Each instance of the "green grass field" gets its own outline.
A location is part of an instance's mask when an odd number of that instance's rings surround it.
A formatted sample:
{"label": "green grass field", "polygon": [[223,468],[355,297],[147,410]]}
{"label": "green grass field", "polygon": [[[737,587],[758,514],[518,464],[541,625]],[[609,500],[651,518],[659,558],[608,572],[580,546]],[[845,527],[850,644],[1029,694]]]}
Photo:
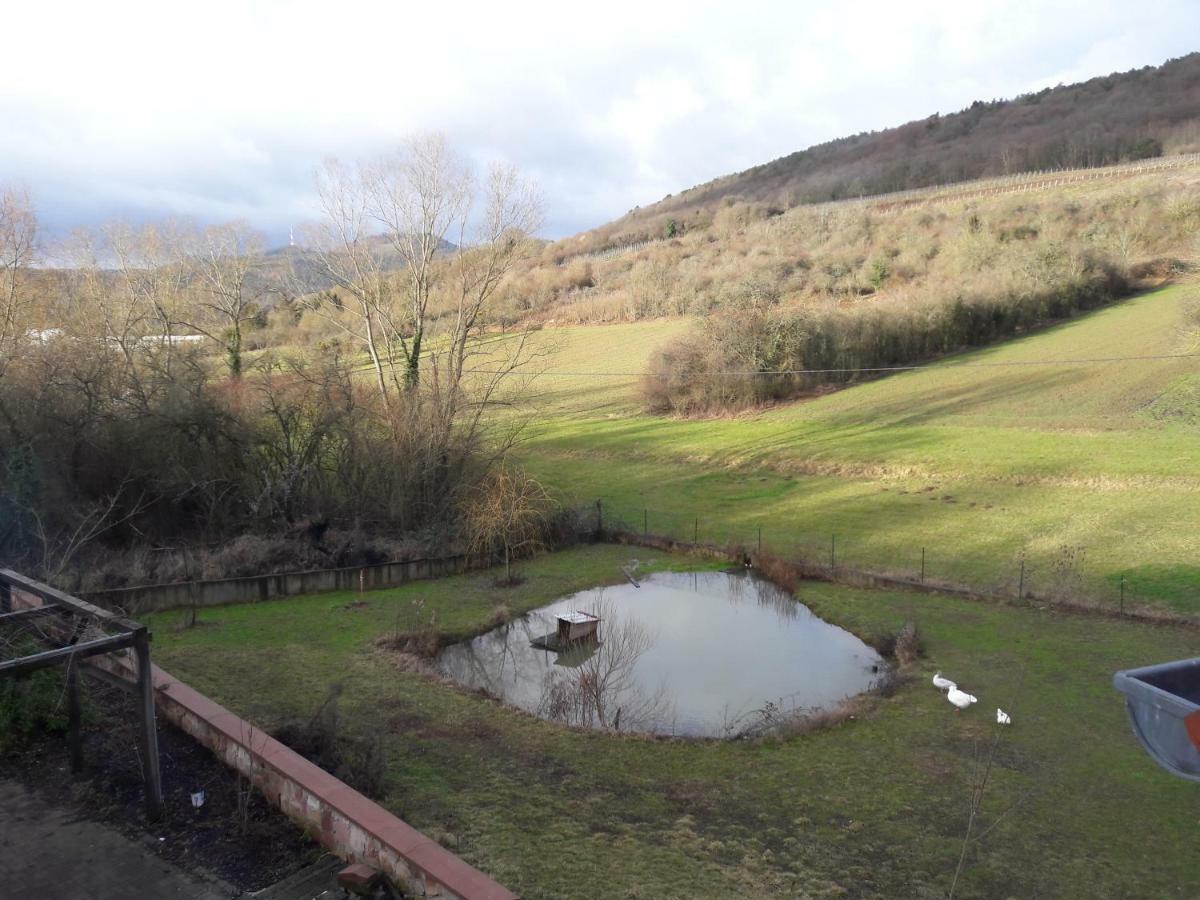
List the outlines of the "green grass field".
{"label": "green grass field", "polygon": [[[945,897],[960,851],[978,759],[997,733],[993,708],[1009,709],[1015,724],[1004,732],[957,896],[1058,897],[1195,896],[1200,887],[1200,859],[1194,851],[1196,786],[1171,778],[1144,755],[1131,734],[1110,677],[1116,669],[1190,655],[1195,649],[1195,630],[896,592],[871,592],[820,584],[803,585],[799,597],[821,615],[866,636],[893,632],[906,621],[918,622],[926,648],[914,680],[843,725],[787,739],[739,742],[662,741],[569,731],[408,671],[373,640],[414,623],[415,601],[454,634],[483,630],[499,602],[523,610],[584,586],[617,580],[630,547],[591,546],[535,559],[526,565],[524,586],[497,590],[485,572],[369,593],[360,607],[350,594],[329,594],[202,611],[199,626],[184,630],[181,611],[153,616],[156,658],[165,668],[268,728],[310,719],[333,683],[343,684],[340,716],[353,733],[383,732],[388,768],[385,804],[527,898],[857,896]],[[958,715],[927,681],[937,667],[980,696],[980,706]],[[692,566],[694,560],[659,556],[661,566]]]}
{"label": "green grass field", "polygon": [[839,563],[875,570],[916,573],[925,547],[927,576],[986,589],[1015,590],[1022,557],[1026,562],[1026,589],[1048,596],[1078,594],[1116,605],[1123,575],[1129,598],[1200,612],[1200,358],[1082,364],[1071,360],[1195,352],[1195,340],[1184,333],[1183,303],[1200,292],[1194,284],[1158,290],[1017,340],[944,360],[933,368],[889,376],[817,398],[724,419],[683,420],[646,415],[638,409],[637,378],[607,374],[641,371],[654,348],[688,326],[682,321],[546,330],[540,338],[556,350],[532,384],[534,411],[517,454],[528,468],[573,503],[603,500],[611,513],[640,528],[647,509],[650,530],[690,537],[698,529],[701,540],[753,543],[761,526],[765,542],[780,552],[828,560],[832,538]]}

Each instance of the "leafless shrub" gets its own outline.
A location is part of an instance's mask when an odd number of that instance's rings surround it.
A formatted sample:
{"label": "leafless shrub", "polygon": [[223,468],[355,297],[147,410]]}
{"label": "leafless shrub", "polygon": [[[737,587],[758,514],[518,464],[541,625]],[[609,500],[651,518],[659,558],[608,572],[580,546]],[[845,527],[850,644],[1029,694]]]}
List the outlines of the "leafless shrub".
{"label": "leafless shrub", "polygon": [[242,721],[239,737],[241,747],[238,751],[242,757],[242,764],[235,767],[235,817],[239,831],[244,835],[250,830],[250,814],[255,790],[262,772],[261,754],[268,738],[267,734],[249,723]]}
{"label": "leafless shrub", "polygon": [[327,696],[317,709],[309,724],[309,728],[316,740],[320,751],[326,754],[332,754],[335,749],[340,729],[339,701],[344,689],[341,683],[331,685]]}
{"label": "leafless shrub", "polygon": [[554,504],[549,495],[539,482],[523,470],[511,465],[500,465],[490,471],[475,489],[467,503],[465,515],[466,525],[472,551],[481,554],[501,553],[505,568],[503,584],[513,585],[512,561],[514,556],[528,553],[542,545],[548,519]]}
{"label": "leafless shrub", "polygon": [[754,558],[754,566],[758,573],[781,588],[794,595],[803,580],[795,565],[775,556],[768,554],[764,554]]}
{"label": "leafless shrub", "polygon": [[425,599],[418,597],[406,605],[400,605],[397,609],[396,619],[392,632],[376,642],[380,647],[405,654],[410,654],[422,659],[432,659],[442,647],[443,636],[438,626],[437,610],[426,610]]}
{"label": "leafless shrub", "polygon": [[1085,550],[1081,546],[1061,545],[1051,561],[1052,594],[1054,599],[1060,601],[1072,601],[1086,595],[1084,583]]}
{"label": "leafless shrub", "polygon": [[863,715],[869,707],[869,697],[862,695],[846,698],[830,707],[811,709],[790,709],[778,704],[770,702],[726,727],[726,735],[738,739],[755,739],[782,740],[807,734],[839,725]]}
{"label": "leafless shrub", "polygon": [[901,667],[907,667],[915,664],[924,653],[923,644],[917,626],[915,622],[908,622],[896,634],[894,644],[891,655]]}
{"label": "leafless shrub", "polygon": [[377,730],[364,734],[351,734],[339,713],[339,701],[343,693],[343,687],[340,683],[332,686],[328,694],[307,723],[286,725],[278,730],[278,739],[365,795],[380,799],[386,791],[386,751],[383,730]]}

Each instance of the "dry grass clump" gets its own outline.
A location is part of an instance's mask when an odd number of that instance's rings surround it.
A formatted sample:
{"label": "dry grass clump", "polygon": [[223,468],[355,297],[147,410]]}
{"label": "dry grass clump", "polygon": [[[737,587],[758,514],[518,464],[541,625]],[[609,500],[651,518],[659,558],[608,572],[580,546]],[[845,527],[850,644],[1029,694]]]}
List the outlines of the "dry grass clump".
{"label": "dry grass clump", "polygon": [[431,548],[424,542],[414,539],[398,539],[389,535],[371,534],[358,530],[331,528],[321,520],[307,522],[282,535],[243,534],[219,545],[208,547],[179,546],[152,550],[137,548],[125,553],[99,552],[85,556],[87,564],[81,567],[80,590],[89,591],[152,584],[164,584],[194,580],[211,580],[306,570],[366,566],[427,556]]}
{"label": "dry grass clump", "polygon": [[899,667],[907,668],[915,664],[924,654],[923,642],[916,623],[909,621],[894,634],[888,636],[876,647],[882,656],[894,660]]}
{"label": "dry grass clump", "polygon": [[488,620],[484,630],[489,631],[501,626],[507,624],[514,618],[515,614],[511,607],[506,603],[500,603],[494,607],[491,615]]}
{"label": "dry grass clump", "polygon": [[782,588],[794,594],[800,587],[803,577],[798,567],[794,564],[778,557],[767,554],[760,554],[753,559],[755,571]]}
{"label": "dry grass clump", "polygon": [[394,632],[377,638],[374,643],[375,646],[398,656],[411,658],[409,663],[415,660],[428,661],[433,659],[447,642],[447,638],[434,628],[418,628],[414,630]]}
{"label": "dry grass clump", "polygon": [[870,709],[872,698],[865,694],[845,699],[833,707],[811,711],[801,715],[783,718],[756,736],[770,739],[783,740],[804,735],[838,726],[862,716]]}

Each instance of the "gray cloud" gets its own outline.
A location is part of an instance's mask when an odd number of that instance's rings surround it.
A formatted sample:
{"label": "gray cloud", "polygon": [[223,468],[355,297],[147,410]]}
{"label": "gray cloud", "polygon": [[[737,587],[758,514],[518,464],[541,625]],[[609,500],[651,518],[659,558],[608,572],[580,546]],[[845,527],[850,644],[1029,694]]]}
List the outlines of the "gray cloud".
{"label": "gray cloud", "polygon": [[562,3],[424,9],[372,3],[270,2],[247,5],[228,0],[192,7],[122,1],[110,5],[25,6],[8,30],[20,35],[0,76],[0,180],[27,183],[51,233],[116,217],[137,220],[183,215],[211,221],[245,217],[281,241],[289,226],[313,216],[312,173],[325,156],[360,157],[380,152],[417,130],[444,130],[462,152],[479,160],[510,159],[538,180],[547,199],[547,236],[574,233],[690,185],[852,132],[877,129],[987,99],[1147,64],[1189,52],[1200,29],[1200,7],[1186,0],[1163,2],[960,3],[720,4],[609,4],[578,16]]}

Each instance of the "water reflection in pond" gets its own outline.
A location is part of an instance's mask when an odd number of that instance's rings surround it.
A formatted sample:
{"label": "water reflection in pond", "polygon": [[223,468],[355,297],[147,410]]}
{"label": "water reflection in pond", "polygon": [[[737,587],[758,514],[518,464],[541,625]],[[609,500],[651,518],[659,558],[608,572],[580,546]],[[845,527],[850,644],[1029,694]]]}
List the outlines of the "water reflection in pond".
{"label": "water reflection in pond", "polygon": [[[825,708],[869,688],[883,664],[877,653],[849,632],[825,622],[773,583],[744,572],[657,573],[640,582],[587,590],[548,605],[473,640],[446,648],[438,657],[438,669],[469,687],[480,689],[545,718],[587,727],[686,735],[730,736],[752,727],[767,707],[788,712]],[[561,653],[535,647],[532,642],[557,630],[557,615],[580,611],[601,615],[599,643],[578,643]]]}

